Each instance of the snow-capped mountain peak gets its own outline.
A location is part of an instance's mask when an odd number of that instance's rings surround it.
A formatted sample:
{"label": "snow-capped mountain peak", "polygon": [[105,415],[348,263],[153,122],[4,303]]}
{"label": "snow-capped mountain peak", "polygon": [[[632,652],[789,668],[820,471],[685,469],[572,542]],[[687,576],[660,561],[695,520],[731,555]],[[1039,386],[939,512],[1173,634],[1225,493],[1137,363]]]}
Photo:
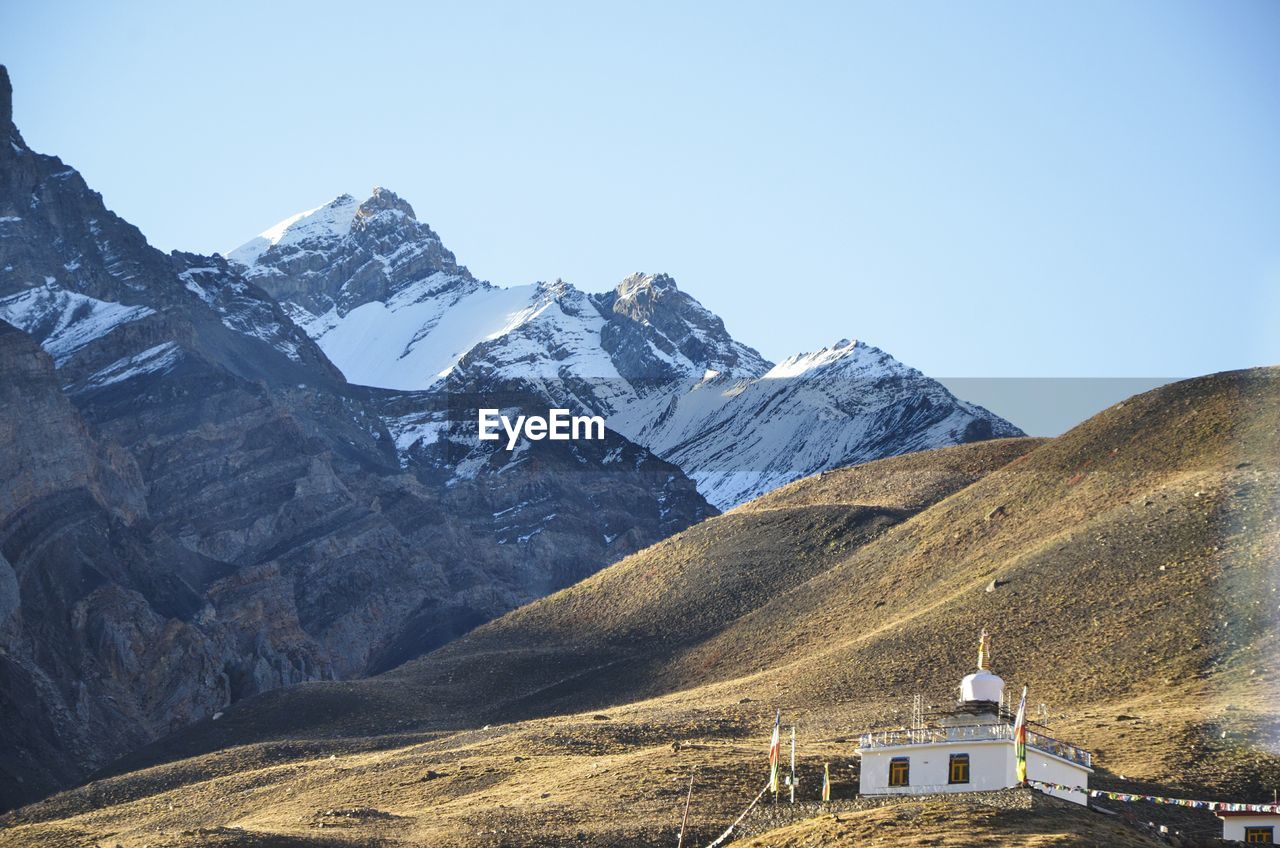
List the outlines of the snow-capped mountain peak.
{"label": "snow-capped mountain peak", "polygon": [[734,340],[727,331],[721,319],[695,299],[681,290],[669,275],[636,273],[629,276],[611,291],[593,297],[601,310],[612,319],[602,342],[607,349],[625,356],[630,361],[619,370],[627,377],[647,379],[669,379],[677,375],[703,374],[706,370],[755,378],[771,366],[757,351]]}
{"label": "snow-capped mountain peak", "polygon": [[679,291],[676,281],[666,274],[648,274],[637,272],[626,277],[614,290],[618,301],[623,302],[630,302],[647,299],[655,300],[668,293]]}
{"label": "snow-capped mountain peak", "polygon": [[906,371],[919,374],[916,370],[903,365],[878,348],[857,340],[843,339],[834,344],[814,351],[795,354],[775,365],[764,375],[763,379],[783,379],[799,377],[807,373],[823,369],[838,368],[846,374],[859,370],[869,373],[875,371]]}
{"label": "snow-capped mountain peak", "polygon": [[[410,204],[388,189],[376,186],[364,201],[345,193],[323,206],[288,217],[229,253],[227,258],[248,278],[291,307],[293,316],[304,324],[333,310],[339,319],[369,303],[386,303],[406,289],[415,287],[433,276],[435,289],[452,280],[472,289],[488,285],[474,280],[426,223],[418,221]],[[321,326],[331,326],[335,321],[327,319]]]}
{"label": "snow-capped mountain peak", "polygon": [[366,200],[358,201],[350,193],[343,193],[330,202],[285,218],[227,254],[227,259],[246,267],[255,266],[266,252],[274,247],[283,248],[296,245],[307,245],[319,250],[346,236],[354,229],[368,227],[373,220],[383,215],[417,221],[411,205],[390,190],[377,186]]}
{"label": "snow-capped mountain peak", "polygon": [[328,203],[293,215],[277,223],[246,243],[226,254],[228,259],[243,266],[252,266],[272,247],[297,245],[340,238],[350,230],[360,206],[352,195],[344,193]]}
{"label": "snow-capped mountain peak", "polygon": [[411,205],[391,190],[376,186],[369,197],[359,205],[357,212],[357,222],[362,223],[380,214],[388,213],[394,216],[402,216],[417,221],[416,216]]}
{"label": "snow-capped mountain peak", "polygon": [[[633,273],[607,291],[591,295],[563,281],[503,288],[473,278],[405,200],[379,187],[360,204],[348,195],[277,224],[231,254],[247,275],[279,300],[351,381],[391,389],[484,392],[487,388],[521,386],[550,403],[604,415],[610,428],[682,467],[709,500],[723,509],[817,470],[908,451],[1018,432],[1012,425],[951,395],[940,385],[873,346],[849,339],[772,364],[753,349],[731,338],[721,318],[680,288],[669,274]],[[417,432],[414,428],[387,422],[392,431]]]}

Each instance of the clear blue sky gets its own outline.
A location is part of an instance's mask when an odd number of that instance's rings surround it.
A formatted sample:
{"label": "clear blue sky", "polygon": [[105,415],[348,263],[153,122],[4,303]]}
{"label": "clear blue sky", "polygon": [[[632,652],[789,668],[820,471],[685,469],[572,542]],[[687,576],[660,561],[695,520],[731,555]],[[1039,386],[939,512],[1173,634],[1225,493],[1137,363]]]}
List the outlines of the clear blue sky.
{"label": "clear blue sky", "polygon": [[503,285],[562,277],[587,290],[604,290],[634,270],[665,271],[725,319],[730,331],[774,360],[848,336],[861,338],[936,376],[1181,376],[1280,360],[1280,2],[1178,2],[714,4],[354,3],[28,3],[0,0],[0,55],[16,85],[16,118],[30,145],[76,165],[112,207],[165,249],[228,250],[287,214],[380,184],[400,192],[476,274]]}

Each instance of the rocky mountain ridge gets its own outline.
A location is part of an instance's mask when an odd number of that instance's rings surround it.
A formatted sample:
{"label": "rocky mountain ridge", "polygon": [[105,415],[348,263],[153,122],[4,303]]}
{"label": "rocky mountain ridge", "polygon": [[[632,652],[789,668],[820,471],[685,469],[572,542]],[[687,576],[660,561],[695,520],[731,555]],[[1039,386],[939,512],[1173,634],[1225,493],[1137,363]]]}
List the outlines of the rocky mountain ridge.
{"label": "rocky mountain ridge", "polygon": [[[385,408],[410,417],[425,414],[417,396],[353,387],[278,302],[220,258],[156,251],[63,161],[31,150],[13,124],[9,76],[0,67],[0,393],[0,431],[6,436],[0,474],[0,804],[8,807],[81,779],[111,759],[251,694],[310,680],[353,678],[395,665],[517,605],[576,581],[624,555],[714,513],[679,470],[613,432],[594,444],[533,444],[518,455],[473,450],[466,475],[441,475],[434,458],[397,455]],[[371,231],[397,209],[390,203],[369,217]]]}
{"label": "rocky mountain ridge", "polygon": [[[846,340],[773,366],[755,350],[733,339],[720,319],[664,274],[632,274],[611,290],[591,295],[563,281],[503,288],[475,279],[401,198],[378,187],[362,204],[346,193],[326,205],[288,218],[228,254],[230,261],[277,299],[353,382],[396,389],[475,394],[517,388],[552,404],[603,415],[611,428],[680,466],[715,506],[726,509],[778,486],[821,470],[922,449],[1022,433],[986,410],[958,399],[941,385],[872,346]],[[407,436],[397,443],[402,452],[414,444]]]}

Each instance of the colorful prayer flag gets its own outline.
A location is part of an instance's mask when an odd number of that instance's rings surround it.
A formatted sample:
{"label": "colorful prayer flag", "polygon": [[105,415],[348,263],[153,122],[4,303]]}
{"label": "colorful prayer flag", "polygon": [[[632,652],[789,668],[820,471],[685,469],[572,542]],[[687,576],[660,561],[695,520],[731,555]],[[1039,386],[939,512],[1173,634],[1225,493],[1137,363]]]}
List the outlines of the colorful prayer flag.
{"label": "colorful prayer flag", "polygon": [[830,802],[830,784],[829,763],[824,763],[824,772],[821,801],[825,802]]}
{"label": "colorful prayer flag", "polygon": [[1025,784],[1027,780],[1026,747],[1026,728],[1025,715],[1027,692],[1027,686],[1024,687],[1014,724],[1014,732],[1016,767],[1016,774],[1019,784]]}
{"label": "colorful prayer flag", "polygon": [[1218,812],[1256,812],[1270,814],[1280,814],[1280,804],[1247,804],[1235,802],[1223,802],[1188,799],[1169,798],[1160,796],[1142,795],[1070,786],[1031,779],[1026,782],[1030,785],[1059,791],[1080,793],[1095,798],[1105,798],[1113,801],[1128,802],[1143,802],[1206,809]]}
{"label": "colorful prayer flag", "polygon": [[779,789],[779,767],[780,745],[780,709],[776,714],[769,753],[770,772],[769,789],[776,795]]}

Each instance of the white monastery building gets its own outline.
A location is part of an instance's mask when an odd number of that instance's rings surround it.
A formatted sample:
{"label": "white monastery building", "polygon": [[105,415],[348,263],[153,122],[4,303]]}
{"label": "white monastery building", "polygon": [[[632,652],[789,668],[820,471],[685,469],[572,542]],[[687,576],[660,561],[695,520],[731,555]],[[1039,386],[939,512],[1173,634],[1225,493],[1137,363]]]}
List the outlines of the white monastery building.
{"label": "white monastery building", "polygon": [[1220,812],[1215,813],[1223,822],[1223,839],[1253,844],[1280,844],[1280,814],[1255,812]]}
{"label": "white monastery building", "polygon": [[[860,791],[862,795],[931,794],[998,790],[1018,785],[1014,718],[1002,709],[1005,684],[1001,678],[986,668],[987,642],[985,631],[979,644],[978,669],[961,680],[959,702],[935,723],[906,729],[870,732],[861,736],[857,751],[861,756]],[[1048,793],[1082,805],[1088,805],[1088,779],[1092,773],[1090,752],[1048,736],[1044,728],[1029,722],[1025,724],[1026,777],[1030,780],[1060,785],[1073,790],[1045,789]]]}

